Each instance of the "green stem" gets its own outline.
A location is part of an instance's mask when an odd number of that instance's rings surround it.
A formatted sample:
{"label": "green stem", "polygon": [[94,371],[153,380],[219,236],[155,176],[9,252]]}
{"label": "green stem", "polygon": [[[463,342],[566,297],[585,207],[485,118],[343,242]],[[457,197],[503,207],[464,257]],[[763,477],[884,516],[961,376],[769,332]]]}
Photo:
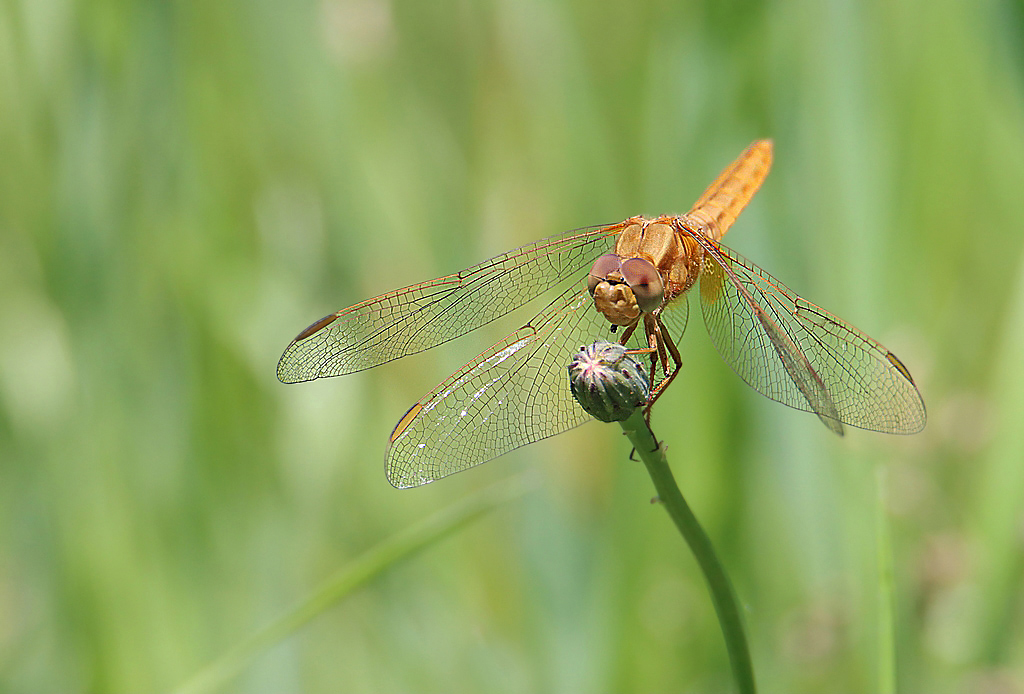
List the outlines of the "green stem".
{"label": "green stem", "polygon": [[241,641],[204,668],[176,690],[174,694],[208,694],[217,690],[243,671],[253,658],[285,639],[311,620],[401,560],[441,539],[493,509],[524,494],[532,485],[518,478],[511,482],[490,487],[438,512],[377,545],[326,580],[310,594],[284,614]]}
{"label": "green stem", "polygon": [[646,466],[662,503],[693,553],[705,577],[723,634],[735,678],[740,694],[754,694],[756,689],[749,649],[739,609],[731,583],[712,546],[711,542],[679,490],[664,453],[644,419],[642,410],[638,410],[620,425]]}

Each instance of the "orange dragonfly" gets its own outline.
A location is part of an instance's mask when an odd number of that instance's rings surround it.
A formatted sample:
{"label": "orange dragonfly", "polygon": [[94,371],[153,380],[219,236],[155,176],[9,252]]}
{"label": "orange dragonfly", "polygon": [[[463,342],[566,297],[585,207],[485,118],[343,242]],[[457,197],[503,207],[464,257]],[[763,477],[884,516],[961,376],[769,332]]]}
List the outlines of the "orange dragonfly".
{"label": "orange dragonfly", "polygon": [[696,284],[706,327],[722,358],[755,390],[790,407],[815,413],[827,427],[841,436],[845,425],[887,433],[908,434],[921,431],[927,419],[923,400],[904,364],[880,343],[798,295],[763,270],[722,244],[721,239],[765,179],[772,161],[772,142],[764,140],[753,143],[716,179],[687,214],[654,218],[632,217],[616,224],[578,229],[523,246],[455,274],[396,290],[328,315],[301,331],[281,356],[276,373],[282,382],[293,383],[357,372],[440,345],[507,314],[547,291],[556,295],[532,320],[469,362],[410,408],[390,434],[386,465],[387,479],[398,488],[422,485],[489,460],[518,447],[565,431],[591,419],[570,394],[566,365],[579,347],[603,337],[650,353],[652,378],[660,365],[649,405],[677,375],[681,360],[675,343],[687,325],[687,293]]}

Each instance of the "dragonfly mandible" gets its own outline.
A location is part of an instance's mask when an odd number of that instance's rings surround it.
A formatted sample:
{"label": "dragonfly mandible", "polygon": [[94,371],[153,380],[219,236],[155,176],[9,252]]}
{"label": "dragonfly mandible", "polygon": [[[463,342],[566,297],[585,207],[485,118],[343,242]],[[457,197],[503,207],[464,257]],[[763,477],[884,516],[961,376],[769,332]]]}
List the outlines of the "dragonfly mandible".
{"label": "dragonfly mandible", "polygon": [[650,353],[654,401],[677,375],[681,361],[676,344],[687,324],[689,291],[696,286],[706,327],[722,358],[755,390],[790,407],[815,413],[828,428],[841,436],[845,425],[887,433],[908,434],[920,431],[926,423],[925,404],[906,366],[882,344],[797,294],[757,266],[720,242],[766,177],[772,162],[772,142],[755,141],[710,185],[688,213],[650,218],[635,216],[615,224],[577,229],[523,246],[451,275],[396,290],[325,316],[300,332],[283,353],[276,371],[281,382],[292,383],[353,373],[438,346],[499,318],[546,292],[554,298],[528,322],[470,361],[412,406],[390,433],[385,472],[392,485],[402,488],[425,484],[589,421],[590,416],[572,399],[565,366],[577,348],[603,337]]}

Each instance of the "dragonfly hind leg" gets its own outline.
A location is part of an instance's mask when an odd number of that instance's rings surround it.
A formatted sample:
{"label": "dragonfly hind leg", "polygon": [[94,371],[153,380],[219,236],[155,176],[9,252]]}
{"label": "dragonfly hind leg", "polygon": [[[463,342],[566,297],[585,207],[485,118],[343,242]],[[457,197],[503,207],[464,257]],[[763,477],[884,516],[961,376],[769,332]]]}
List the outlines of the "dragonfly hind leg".
{"label": "dragonfly hind leg", "polygon": [[[645,417],[649,425],[651,408],[679,372],[682,362],[680,354],[668,331],[663,329],[659,321],[658,325],[657,338],[658,355],[662,358],[663,368],[665,372],[665,379],[655,387],[645,408]],[[671,372],[668,371],[668,355],[670,355],[674,366]],[[655,364],[655,358],[652,352],[652,383]],[[652,319],[657,321],[657,317]]]}

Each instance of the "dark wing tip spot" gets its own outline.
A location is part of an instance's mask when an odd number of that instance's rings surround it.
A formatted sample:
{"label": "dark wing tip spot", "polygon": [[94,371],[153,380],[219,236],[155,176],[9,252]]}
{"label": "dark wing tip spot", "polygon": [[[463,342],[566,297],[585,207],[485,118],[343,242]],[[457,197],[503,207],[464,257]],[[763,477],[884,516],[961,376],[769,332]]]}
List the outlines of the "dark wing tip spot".
{"label": "dark wing tip spot", "polygon": [[337,313],[332,313],[316,321],[299,333],[293,341],[294,342],[299,342],[309,337],[318,332],[335,321],[338,317]]}
{"label": "dark wing tip spot", "polygon": [[912,377],[905,365],[891,352],[887,352],[886,357],[891,364],[898,370],[900,374],[906,378],[908,382],[916,386]]}
{"label": "dark wing tip spot", "polygon": [[418,415],[423,408],[422,403],[417,403],[412,406],[396,425],[389,438],[389,442],[393,443],[399,438]]}

